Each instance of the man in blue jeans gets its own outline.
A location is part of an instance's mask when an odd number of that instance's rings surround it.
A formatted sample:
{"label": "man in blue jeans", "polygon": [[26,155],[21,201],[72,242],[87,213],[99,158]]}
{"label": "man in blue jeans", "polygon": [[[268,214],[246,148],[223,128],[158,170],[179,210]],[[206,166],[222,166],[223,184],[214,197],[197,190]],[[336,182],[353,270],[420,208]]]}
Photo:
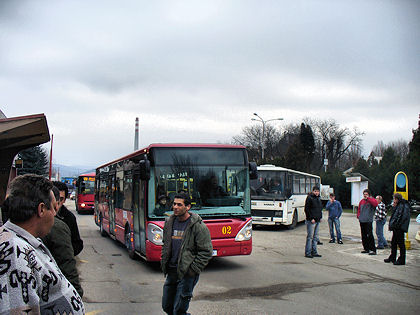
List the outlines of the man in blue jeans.
{"label": "man in blue jeans", "polygon": [[388,246],[388,244],[384,236],[383,232],[387,214],[385,205],[383,202],[382,196],[378,195],[376,198],[378,205],[376,208],[375,212],[374,219],[376,223],[376,232],[378,243],[376,249],[383,249]]}
{"label": "man in blue jeans", "polygon": [[318,186],[314,186],[311,193],[307,197],[305,203],[305,212],[306,218],[307,234],[305,250],[305,257],[310,258],[317,257],[321,257],[317,251],[317,247],[319,224],[322,217],[322,204],[320,198],[320,190]]}
{"label": "man in blue jeans", "polygon": [[342,239],[340,227],[340,218],[342,214],[342,207],[340,202],[336,200],[335,199],[335,194],[331,192],[330,196],[330,200],[327,202],[326,206],[326,210],[327,210],[329,214],[328,218],[328,222],[330,234],[330,239],[329,243],[335,243],[334,226],[337,234],[337,243],[339,244],[343,244]]}
{"label": "man in blue jeans", "polygon": [[183,192],[174,197],[173,206],[173,215],[166,220],[163,232],[163,243],[161,261],[162,270],[167,277],[163,287],[162,308],[168,314],[179,315],[187,312],[194,288],[199,278],[200,273],[208,263],[212,256],[213,249],[209,230],[202,220],[200,216],[194,213],[189,213],[191,206],[191,201],[189,196]]}

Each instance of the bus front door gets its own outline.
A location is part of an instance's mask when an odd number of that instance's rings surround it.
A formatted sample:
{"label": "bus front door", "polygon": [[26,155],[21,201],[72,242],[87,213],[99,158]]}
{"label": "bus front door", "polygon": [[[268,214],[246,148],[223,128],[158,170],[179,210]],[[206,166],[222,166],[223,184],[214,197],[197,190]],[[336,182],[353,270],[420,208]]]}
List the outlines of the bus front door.
{"label": "bus front door", "polygon": [[133,192],[134,190],[133,201],[134,208],[133,215],[133,221],[134,237],[135,249],[139,252],[144,256],[146,255],[146,242],[145,219],[145,213],[146,209],[145,206],[145,181],[141,181],[138,174],[135,174],[133,180]]}
{"label": "bus front door", "polygon": [[116,192],[116,178],[115,174],[111,176],[110,181],[111,181],[110,185],[111,191],[109,203],[109,234],[115,236],[115,212]]}

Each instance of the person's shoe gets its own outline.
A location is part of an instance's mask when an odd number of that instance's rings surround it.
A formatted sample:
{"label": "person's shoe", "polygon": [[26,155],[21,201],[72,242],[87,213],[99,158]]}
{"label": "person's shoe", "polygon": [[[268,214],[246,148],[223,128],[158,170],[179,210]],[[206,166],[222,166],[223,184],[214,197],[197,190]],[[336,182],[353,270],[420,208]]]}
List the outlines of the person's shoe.
{"label": "person's shoe", "polygon": [[317,245],[322,245],[324,244],[320,241],[317,241]]}
{"label": "person's shoe", "polygon": [[343,242],[340,238],[340,241],[339,239],[337,243],[339,244],[343,244]]}
{"label": "person's shoe", "polygon": [[388,258],[384,259],[384,262],[387,263],[391,263],[391,262],[395,263],[395,260],[394,260],[390,258]]}
{"label": "person's shoe", "polygon": [[384,248],[389,248],[389,245],[387,243],[385,246],[384,244]]}
{"label": "person's shoe", "polygon": [[384,249],[386,247],[382,246],[377,246],[376,249]]}
{"label": "person's shoe", "polygon": [[361,253],[369,253],[369,251],[368,250],[365,250],[361,251]]}
{"label": "person's shoe", "polygon": [[378,254],[374,251],[369,251],[369,255],[376,255]]}
{"label": "person's shoe", "polygon": [[322,257],[322,255],[321,255],[317,253],[318,254],[312,254],[312,257]]}
{"label": "person's shoe", "polygon": [[405,265],[405,262],[403,261],[398,260],[392,263],[395,265]]}
{"label": "person's shoe", "polygon": [[306,258],[313,258],[313,256],[311,255],[305,255]]}
{"label": "person's shoe", "polygon": [[329,243],[335,243],[335,240],[334,239],[330,239]]}

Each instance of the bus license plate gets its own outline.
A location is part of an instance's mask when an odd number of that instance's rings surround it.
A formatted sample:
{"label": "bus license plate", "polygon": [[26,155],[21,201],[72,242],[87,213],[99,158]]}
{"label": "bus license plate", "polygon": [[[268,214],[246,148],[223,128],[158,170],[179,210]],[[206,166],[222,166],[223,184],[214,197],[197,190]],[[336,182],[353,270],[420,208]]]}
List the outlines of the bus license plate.
{"label": "bus license plate", "polygon": [[217,250],[213,250],[212,256],[217,256]]}

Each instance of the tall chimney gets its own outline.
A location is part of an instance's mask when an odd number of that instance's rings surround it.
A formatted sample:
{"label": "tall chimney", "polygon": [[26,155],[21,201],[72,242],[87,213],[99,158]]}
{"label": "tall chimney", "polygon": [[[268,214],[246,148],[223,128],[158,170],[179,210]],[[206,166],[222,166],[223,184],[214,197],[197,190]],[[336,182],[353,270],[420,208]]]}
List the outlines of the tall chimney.
{"label": "tall chimney", "polygon": [[137,151],[139,146],[139,119],[140,118],[136,117],[135,124],[135,130],[134,147],[134,151]]}

